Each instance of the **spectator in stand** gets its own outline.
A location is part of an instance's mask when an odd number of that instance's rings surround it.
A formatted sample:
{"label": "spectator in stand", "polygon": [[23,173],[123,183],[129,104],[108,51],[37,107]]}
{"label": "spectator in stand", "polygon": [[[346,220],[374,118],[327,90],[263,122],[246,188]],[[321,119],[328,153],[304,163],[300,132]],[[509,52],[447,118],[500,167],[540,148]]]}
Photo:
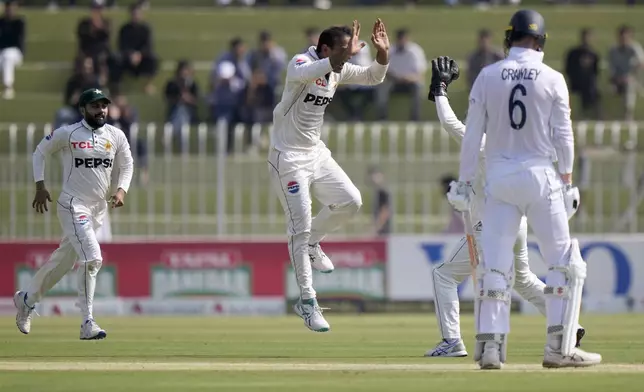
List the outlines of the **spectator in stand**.
{"label": "spectator in stand", "polygon": [[377,236],[385,236],[391,234],[391,224],[393,214],[390,193],[386,188],[384,175],[380,169],[374,166],[369,168],[368,174],[369,176],[369,181],[373,189],[375,196],[373,199],[373,207],[374,231]]}
{"label": "spectator in stand", "polygon": [[2,78],[3,88],[2,97],[7,100],[15,98],[14,82],[15,80],[15,68],[22,64],[25,45],[25,22],[23,18],[16,15],[17,5],[17,1],[13,0],[5,0],[4,9],[4,13],[0,21],[0,67],[2,74]]}
{"label": "spectator in stand", "polygon": [[478,47],[468,56],[468,68],[467,77],[470,90],[476,78],[482,69],[486,66],[492,64],[505,58],[504,52],[499,48],[494,47],[492,44],[492,35],[490,31],[486,29],[479,30],[478,39]]}
{"label": "spectator in stand", "polygon": [[165,88],[165,96],[167,104],[167,121],[172,124],[175,135],[179,135],[183,126],[192,124],[198,122],[198,109],[197,105],[199,97],[199,89],[194,77],[194,71],[191,64],[186,60],[182,60],[178,62],[174,78],[168,81]]}
{"label": "spectator in stand", "polygon": [[308,27],[304,32],[306,38],[307,46],[300,52],[307,52],[310,46],[317,46],[318,41],[320,32],[318,28],[316,27]]}
{"label": "spectator in stand", "polygon": [[112,103],[108,114],[107,123],[116,127],[122,130],[129,142],[132,149],[136,156],[137,171],[139,174],[139,181],[141,185],[147,185],[149,177],[148,173],[147,150],[147,143],[140,130],[135,140],[132,129],[135,124],[138,126],[139,117],[136,109],[128,103],[126,96],[122,95],[112,96]]}
{"label": "spectator in stand", "polygon": [[288,59],[286,51],[273,40],[269,31],[262,31],[259,35],[258,48],[249,54],[248,61],[251,69],[261,68],[267,79],[268,86],[275,91],[279,85],[283,71],[285,70]]}
{"label": "spectator in stand", "polygon": [[78,110],[78,99],[83,91],[94,88],[100,89],[104,88],[104,83],[101,83],[100,78],[96,74],[93,60],[91,57],[79,56],[75,61],[72,75],[68,80],[66,84],[63,103],[65,105],[57,112],[54,126],[55,128],[80,121],[82,118]]}
{"label": "spectator in stand", "polygon": [[624,97],[624,116],[625,120],[629,121],[633,120],[634,113],[637,95],[637,90],[642,88],[638,80],[639,73],[644,67],[644,51],[640,43],[634,40],[632,27],[624,25],[618,29],[618,44],[610,49],[609,56],[609,65],[611,80],[616,92],[620,95]]}
{"label": "spectator in stand", "polygon": [[110,48],[111,21],[103,15],[104,5],[104,1],[97,0],[93,0],[91,4],[90,16],[81,20],[77,28],[77,35],[79,47],[79,54],[83,56],[92,58],[94,66],[94,70],[101,80],[109,80],[110,82],[115,78],[115,74],[118,70],[118,66]]}
{"label": "spectator in stand", "polygon": [[427,62],[425,54],[423,50],[417,43],[410,41],[408,29],[401,29],[396,32],[397,38],[397,42],[390,49],[390,60],[386,80],[375,88],[376,96],[376,103],[379,119],[384,120],[388,120],[388,110],[390,95],[393,93],[402,93],[410,97],[412,101],[411,108],[410,120],[417,121],[420,119],[420,105],[425,93],[424,79],[427,68]]}
{"label": "spectator in stand", "polygon": [[[211,110],[211,117],[214,122],[225,120],[228,126],[227,151],[232,154],[234,147],[234,130],[238,123],[248,122],[246,99],[246,93],[252,74],[250,66],[247,60],[245,42],[240,38],[233,38],[230,43],[230,50],[222,54],[214,63],[210,77],[210,91],[209,102]],[[250,146],[251,142],[250,130],[246,130],[246,146]]]}
{"label": "spectator in stand", "polygon": [[567,53],[565,67],[565,71],[570,89],[571,93],[579,95],[581,99],[582,111],[582,116],[586,119],[601,119],[600,96],[597,83],[599,72],[599,56],[593,48],[591,43],[592,33],[591,29],[583,29],[581,32],[581,41],[579,46],[573,48]]}
{"label": "spectator in stand", "polygon": [[[50,11],[54,11],[58,10],[59,6],[59,1],[57,0],[50,0],[48,4],[48,8]],[[67,0],[66,2],[69,8],[73,8],[77,5],[77,1],[75,0]],[[106,0],[104,2],[106,6],[111,8],[115,5],[116,1],[114,0]]]}
{"label": "spectator in stand", "polygon": [[[372,101],[374,87],[365,85],[341,85],[337,87],[336,95],[346,110],[351,121],[364,121],[365,110]],[[368,67],[374,61],[368,43],[363,41],[365,45],[358,53],[349,60],[350,63],[361,66]]]}
{"label": "spectator in stand", "polygon": [[130,7],[131,20],[121,27],[119,34],[118,45],[121,63],[121,72],[130,73],[137,77],[144,76],[146,80],[145,92],[152,95],[155,91],[152,78],[156,75],[158,67],[158,61],[156,56],[153,51],[153,42],[152,31],[149,25],[143,21],[143,3],[136,3]]}
{"label": "spectator in stand", "polygon": [[276,98],[274,86],[270,86],[267,76],[262,68],[254,68],[251,79],[246,92],[246,104],[248,108],[248,122],[266,124],[272,122],[272,115],[275,104]]}

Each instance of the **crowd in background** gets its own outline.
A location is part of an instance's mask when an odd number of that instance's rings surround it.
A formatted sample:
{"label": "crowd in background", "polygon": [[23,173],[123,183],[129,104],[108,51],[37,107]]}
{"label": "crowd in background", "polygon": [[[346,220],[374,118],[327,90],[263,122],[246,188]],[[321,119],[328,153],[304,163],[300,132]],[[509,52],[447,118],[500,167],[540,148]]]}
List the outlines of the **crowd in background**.
{"label": "crowd in background", "polygon": [[[232,37],[226,50],[214,59],[206,87],[199,85],[194,76],[195,71],[189,59],[180,60],[176,63],[174,75],[164,83],[163,95],[166,103],[166,119],[178,133],[185,124],[226,119],[231,131],[239,124],[268,123],[272,121],[272,111],[279,97],[284,70],[292,54],[286,52],[272,36],[270,31],[260,31],[255,42],[245,42],[242,38]],[[160,62],[154,48],[153,27],[145,22],[145,11],[149,4],[142,0],[129,7],[129,20],[121,26],[113,26],[103,9],[117,2],[106,0],[93,0],[87,17],[79,22],[76,29],[77,55],[73,62],[73,71],[66,83],[63,96],[63,106],[56,115],[56,126],[76,121],[79,117],[75,104],[81,91],[88,88],[107,89],[114,99],[115,119],[124,127],[137,121],[137,113],[122,93],[123,78],[128,74],[129,92],[141,88],[145,94],[155,94],[155,81]],[[602,96],[607,93],[616,94],[623,98],[624,120],[632,119],[637,96],[644,92],[639,76],[644,65],[644,49],[634,40],[632,27],[622,25],[617,32],[617,42],[606,55],[608,70],[604,76],[600,65],[602,56],[594,49],[592,29],[583,29],[579,44],[566,54],[564,72],[568,80],[571,93],[579,95],[583,110],[575,118],[602,119]],[[410,100],[409,121],[420,120],[420,108],[425,95],[428,63],[424,49],[413,40],[412,32],[402,29],[393,32],[389,71],[385,82],[377,86],[339,86],[335,101],[340,103],[348,120],[365,120],[365,110],[374,105],[378,120],[387,120],[390,97],[401,94]],[[14,68],[20,65],[25,48],[26,21],[16,14],[16,0],[7,0],[0,24],[0,61],[3,79],[3,98],[13,99]],[[462,67],[470,88],[481,68],[505,57],[502,49],[492,44],[497,41],[487,29],[478,33],[478,42]],[[311,27],[303,32],[301,51],[316,45],[319,29]],[[349,61],[359,65],[367,65],[373,60],[369,44]],[[599,78],[608,78],[613,92],[600,91]],[[227,151],[232,151],[234,138],[230,137]],[[248,131],[244,147],[250,146],[251,139]]]}
{"label": "crowd in background", "polygon": [[[253,148],[249,130],[252,123],[271,123],[273,109],[278,100],[284,71],[291,56],[273,38],[270,31],[259,31],[256,42],[249,43],[238,37],[232,37],[226,50],[215,57],[206,86],[200,86],[195,78],[193,66],[189,59],[178,60],[172,77],[166,81],[162,92],[166,105],[166,120],[178,134],[185,125],[206,121],[213,123],[224,118],[229,126],[227,151],[234,151],[232,132],[239,123],[246,126],[245,148]],[[150,6],[147,1],[141,0],[129,7],[129,20],[117,29],[104,14],[104,8],[117,5],[117,0],[93,0],[88,15],[79,22],[76,29],[77,53],[73,61],[73,71],[66,82],[63,94],[63,105],[56,114],[55,127],[81,120],[76,105],[81,92],[89,88],[108,89],[113,101],[107,122],[122,129],[130,137],[132,125],[138,122],[138,113],[122,92],[122,83],[134,83],[146,94],[156,94],[154,82],[161,62],[154,50],[153,28],[144,21],[144,12]],[[608,72],[602,73],[602,55],[593,47],[593,29],[582,29],[578,45],[567,51],[564,61],[564,71],[571,93],[580,96],[582,111],[575,116],[579,119],[602,119],[602,97],[608,93],[622,97],[624,119],[632,120],[637,96],[644,93],[640,78],[644,63],[644,49],[634,38],[633,26],[621,26],[616,33],[616,42],[605,55]],[[393,32],[389,71],[384,83],[377,86],[342,85],[338,87],[335,98],[342,106],[348,119],[358,121],[364,120],[367,108],[373,103],[378,120],[387,120],[391,95],[402,95],[410,100],[409,121],[420,120],[420,108],[425,95],[428,61],[423,48],[413,41],[412,33],[405,28]],[[4,12],[0,22],[0,66],[2,70],[2,99],[12,99],[16,93],[13,87],[15,68],[21,65],[25,51],[26,21],[16,14],[17,0],[5,0]],[[461,66],[469,89],[482,68],[505,57],[503,50],[492,43],[497,41],[488,30],[481,30],[475,47]],[[373,210],[375,232],[381,236],[391,231],[392,205],[382,172],[373,166],[367,174],[375,196]],[[147,182],[146,142],[134,142],[141,182]],[[303,32],[301,52],[317,44],[319,29],[312,26]],[[374,60],[367,44],[363,50],[349,61],[358,65],[368,65]],[[445,232],[462,232],[462,220],[454,213]],[[599,78],[609,79],[612,92],[600,91]],[[52,0],[49,8],[54,9],[61,5],[74,6],[76,1],[70,0],[66,5]],[[445,188],[453,178],[446,176],[440,180]],[[231,0],[218,0],[219,5],[231,4]],[[241,0],[242,4],[253,5],[255,0]],[[364,3],[380,4],[373,0],[360,0]],[[200,113],[199,107],[207,107],[207,113]],[[111,43],[114,34],[117,38],[115,48]],[[445,0],[453,6],[459,0]],[[326,1],[318,0],[314,7]],[[480,3],[496,3],[492,0]]]}

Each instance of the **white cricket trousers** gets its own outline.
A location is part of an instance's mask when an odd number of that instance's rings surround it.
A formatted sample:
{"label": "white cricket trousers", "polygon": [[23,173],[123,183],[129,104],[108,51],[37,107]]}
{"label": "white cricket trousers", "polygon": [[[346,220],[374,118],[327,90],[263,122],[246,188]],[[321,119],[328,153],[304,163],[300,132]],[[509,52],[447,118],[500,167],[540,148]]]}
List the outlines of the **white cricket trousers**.
{"label": "white cricket trousers", "polygon": [[[312,282],[312,272],[309,254],[309,245],[316,245],[329,233],[338,229],[358,212],[362,204],[361,194],[348,176],[331,156],[331,152],[324,146],[311,152],[283,152],[273,149],[269,152],[268,163],[271,184],[280,201],[286,216],[289,253],[302,299],[309,299],[317,297]],[[312,217],[312,203],[311,194],[324,206],[314,219]]]}
{"label": "white cricket trousers", "polygon": [[[567,215],[563,199],[563,184],[552,163],[544,161],[531,162],[509,162],[507,167],[502,166],[489,169],[487,175],[486,200],[483,212],[482,245],[482,269],[483,277],[478,280],[485,292],[501,293],[507,291],[513,263],[513,247],[522,216],[526,215],[528,223],[533,230],[543,259],[548,266],[565,266],[569,264],[571,242]],[[509,316],[510,308],[509,303],[493,299],[482,298],[479,316],[479,333],[489,333],[508,334],[510,329]],[[565,305],[565,299],[549,296],[546,300],[546,313],[548,326],[563,324]],[[548,286],[566,286],[566,281],[564,273],[557,271],[549,271],[545,280]]]}
{"label": "white cricket trousers", "polygon": [[23,58],[22,52],[17,48],[7,48],[0,51],[0,67],[2,70],[3,85],[7,88],[12,88],[15,80],[15,68],[22,64]]}
{"label": "white cricket trousers", "polygon": [[99,244],[96,239],[95,231],[99,228],[107,209],[106,201],[87,203],[62,191],[57,202],[57,211],[63,234],[63,238],[57,250],[53,252],[48,261],[37,272],[31,281],[27,296],[27,304],[31,306],[40,301],[44,295],[74,267],[75,261],[79,261],[77,272],[78,296],[77,303],[85,320],[93,317],[93,301],[96,284],[96,278],[102,264],[102,257]]}
{"label": "white cricket trousers", "polygon": [[[469,254],[466,237],[463,237],[455,247],[445,261],[435,267],[432,273],[435,307],[439,327],[443,339],[461,339],[459,314],[460,310],[457,286],[471,275]],[[546,314],[545,296],[543,292],[545,285],[529,268],[527,238],[527,223],[524,217],[520,224],[520,228],[514,244],[514,288],[520,296],[536,307],[542,314]],[[481,245],[480,232],[475,232],[479,249]]]}

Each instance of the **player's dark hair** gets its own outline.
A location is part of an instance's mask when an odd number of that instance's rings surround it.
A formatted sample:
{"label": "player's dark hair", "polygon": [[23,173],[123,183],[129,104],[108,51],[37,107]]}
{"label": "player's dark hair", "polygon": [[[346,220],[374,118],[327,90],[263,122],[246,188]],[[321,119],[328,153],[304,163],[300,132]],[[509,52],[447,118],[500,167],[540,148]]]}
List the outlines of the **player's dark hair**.
{"label": "player's dark hair", "polygon": [[352,32],[351,28],[347,26],[333,26],[322,31],[319,37],[318,42],[316,49],[316,53],[320,53],[322,49],[322,45],[326,45],[330,48],[333,49],[336,43],[342,39],[347,36],[351,36]]}

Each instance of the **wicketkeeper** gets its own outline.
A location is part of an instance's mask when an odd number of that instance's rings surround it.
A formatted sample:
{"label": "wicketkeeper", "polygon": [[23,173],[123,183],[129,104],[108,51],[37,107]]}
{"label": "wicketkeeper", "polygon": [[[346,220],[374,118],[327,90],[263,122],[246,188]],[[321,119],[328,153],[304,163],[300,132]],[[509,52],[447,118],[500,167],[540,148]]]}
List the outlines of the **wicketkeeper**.
{"label": "wicketkeeper", "polygon": [[[444,262],[435,267],[432,274],[436,314],[443,341],[424,355],[433,357],[463,357],[468,355],[461,337],[457,286],[470,275],[470,258],[465,237],[463,237],[450,253]],[[449,104],[447,93],[447,86],[459,77],[459,69],[457,63],[448,57],[440,57],[432,61],[432,75],[428,99],[435,102],[439,119],[443,128],[460,144],[465,132],[465,125],[457,118]],[[527,238],[527,219],[523,217],[514,247],[514,279],[512,283],[518,294],[533,305],[545,316],[545,299],[544,292],[545,284],[529,269]],[[474,187],[475,196],[472,202],[472,217],[477,244],[480,244],[481,222],[480,211],[484,201],[484,185],[485,181],[484,162],[485,139],[481,146],[479,171]],[[577,330],[577,348],[586,331],[580,326]],[[570,218],[576,211],[576,207],[568,210]],[[482,254],[479,245],[479,256]]]}

